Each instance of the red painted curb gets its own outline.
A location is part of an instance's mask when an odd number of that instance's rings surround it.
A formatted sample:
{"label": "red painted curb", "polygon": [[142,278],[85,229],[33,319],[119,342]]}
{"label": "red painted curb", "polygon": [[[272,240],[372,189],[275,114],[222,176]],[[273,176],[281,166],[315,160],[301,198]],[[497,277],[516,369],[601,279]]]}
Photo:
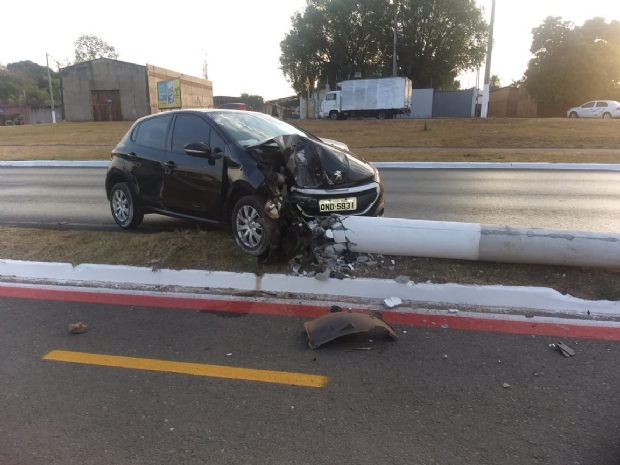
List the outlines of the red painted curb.
{"label": "red painted curb", "polygon": [[[128,294],[4,286],[0,286],[0,297],[54,301],[77,302],[124,306],[164,308],[185,310],[226,312],[303,317],[318,317],[329,312],[328,307],[297,304],[242,301],[149,295]],[[388,324],[435,328],[447,325],[449,329],[490,332],[521,335],[533,335],[572,338],[620,341],[620,326],[597,326],[576,324],[572,321],[545,322],[527,321],[517,321],[509,319],[429,314],[403,313],[396,311],[386,311],[381,313]],[[359,308],[354,311],[367,311]]]}

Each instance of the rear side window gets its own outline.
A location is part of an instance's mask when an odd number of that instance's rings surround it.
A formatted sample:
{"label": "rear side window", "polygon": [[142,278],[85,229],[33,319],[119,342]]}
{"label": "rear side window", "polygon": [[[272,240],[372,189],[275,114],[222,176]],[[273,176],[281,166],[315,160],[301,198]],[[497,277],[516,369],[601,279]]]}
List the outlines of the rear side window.
{"label": "rear side window", "polygon": [[137,129],[137,133],[134,140],[136,144],[150,148],[164,150],[164,142],[169,124],[172,118],[171,116],[162,116],[164,117],[159,117],[148,119],[142,122]]}
{"label": "rear side window", "polygon": [[190,143],[201,142],[208,143],[210,136],[210,126],[203,120],[197,116],[187,115],[177,115],[172,136],[172,151],[176,153],[184,153],[184,146]]}
{"label": "rear side window", "polygon": [[607,102],[597,102],[596,106],[597,108],[608,107],[608,106]]}

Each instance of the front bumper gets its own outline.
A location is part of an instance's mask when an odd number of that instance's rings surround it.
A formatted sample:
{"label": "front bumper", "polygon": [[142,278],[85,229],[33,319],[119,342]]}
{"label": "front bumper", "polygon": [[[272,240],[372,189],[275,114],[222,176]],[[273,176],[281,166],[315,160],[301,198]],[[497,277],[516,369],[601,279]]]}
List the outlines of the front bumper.
{"label": "front bumper", "polygon": [[299,208],[305,216],[312,217],[321,217],[328,216],[332,213],[321,212],[319,208],[319,200],[330,199],[341,199],[353,197],[357,197],[357,209],[353,211],[348,211],[336,212],[343,215],[372,216],[383,216],[385,208],[384,189],[381,182],[374,182],[364,185],[347,188],[322,190],[324,189],[307,189],[291,188],[292,200]]}

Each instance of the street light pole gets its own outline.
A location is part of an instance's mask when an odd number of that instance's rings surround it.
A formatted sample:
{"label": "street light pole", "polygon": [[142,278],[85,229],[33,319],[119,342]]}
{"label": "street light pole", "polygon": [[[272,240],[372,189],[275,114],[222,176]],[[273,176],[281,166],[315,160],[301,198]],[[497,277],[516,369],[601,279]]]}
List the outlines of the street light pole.
{"label": "street light pole", "polygon": [[488,43],[487,57],[486,61],[485,72],[484,88],[483,93],[483,99],[481,111],[481,118],[487,118],[488,111],[489,95],[489,88],[491,68],[491,63],[493,44],[493,33],[495,13],[495,9],[496,1],[492,0],[492,7],[490,29]]}
{"label": "street light pole", "polygon": [[393,76],[396,77],[397,75],[397,23],[398,5],[396,0],[394,0],[394,23],[393,54]]}
{"label": "street light pole", "polygon": [[54,125],[56,123],[55,108],[53,94],[52,84],[50,71],[49,64],[49,56],[46,52],[46,59],[47,69],[49,88],[50,95],[51,101],[52,121]]}

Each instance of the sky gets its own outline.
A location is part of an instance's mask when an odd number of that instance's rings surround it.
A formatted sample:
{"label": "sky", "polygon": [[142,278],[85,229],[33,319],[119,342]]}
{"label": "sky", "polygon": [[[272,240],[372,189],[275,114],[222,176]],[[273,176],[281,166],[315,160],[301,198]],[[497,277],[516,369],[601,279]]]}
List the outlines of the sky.
{"label": "sky", "polygon": [[[214,95],[239,95],[244,92],[261,95],[266,99],[285,97],[294,93],[279,68],[280,42],[290,27],[290,17],[306,5],[306,0],[204,0],[198,1],[147,3],[134,0],[108,0],[104,3],[81,2],[76,8],[74,0],[31,0],[3,2],[2,16],[13,20],[4,21],[0,30],[3,36],[17,38],[0,44],[0,63],[5,64],[22,60],[29,60],[45,65],[46,52],[59,61],[74,59],[74,41],[82,34],[96,35],[115,47],[121,60],[142,64],[152,64],[190,75],[202,76],[203,59],[208,61],[209,79],[213,81]],[[596,16],[620,20],[620,0],[497,0],[492,65],[492,74],[498,74],[504,86],[521,78],[530,59],[531,29],[541,24],[547,16],[560,16],[577,24]],[[461,88],[476,86],[476,72],[461,75]],[[492,0],[476,0],[485,11],[485,19],[490,20]],[[483,67],[480,79],[481,88],[484,72]],[[50,66],[54,66],[54,59],[50,59]]]}

